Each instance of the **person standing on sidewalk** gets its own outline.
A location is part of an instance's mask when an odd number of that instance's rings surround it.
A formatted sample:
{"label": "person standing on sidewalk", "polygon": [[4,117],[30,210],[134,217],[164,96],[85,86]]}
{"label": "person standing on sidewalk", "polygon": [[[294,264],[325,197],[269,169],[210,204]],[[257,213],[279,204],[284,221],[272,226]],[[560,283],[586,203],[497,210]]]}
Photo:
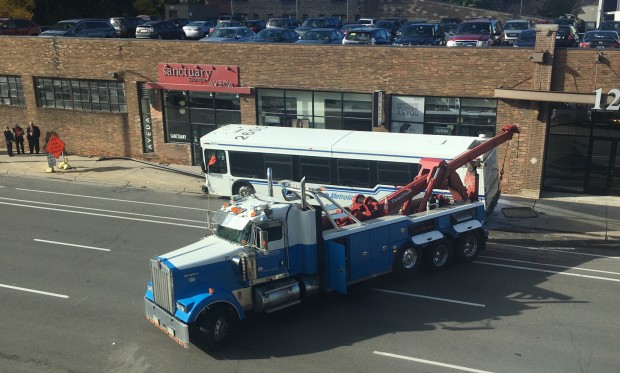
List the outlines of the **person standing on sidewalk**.
{"label": "person standing on sidewalk", "polygon": [[[13,129],[16,147],[17,154],[25,154],[24,145],[24,132],[22,128],[17,124],[19,123],[15,123]],[[21,148],[21,153],[20,151]]]}
{"label": "person standing on sidewalk", "polygon": [[7,126],[6,126],[4,131],[5,143],[7,148],[7,152],[10,157],[14,156],[12,149],[12,145],[14,138],[13,134],[9,127]]}
{"label": "person standing on sidewalk", "polygon": [[30,121],[27,130],[27,139],[29,147],[30,154],[33,154],[33,151],[36,151],[36,154],[39,154],[40,150],[40,146],[39,139],[41,134],[40,130],[38,126],[34,125],[33,121]]}

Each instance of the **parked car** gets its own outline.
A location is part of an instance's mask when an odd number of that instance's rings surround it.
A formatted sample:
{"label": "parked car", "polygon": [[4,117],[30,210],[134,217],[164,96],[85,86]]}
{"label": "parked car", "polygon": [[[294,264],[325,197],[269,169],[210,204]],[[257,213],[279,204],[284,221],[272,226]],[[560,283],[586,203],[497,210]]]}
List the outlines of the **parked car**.
{"label": "parked car", "polygon": [[41,32],[40,26],[28,19],[20,19],[4,18],[0,18],[0,35],[14,35],[35,36],[39,35]]}
{"label": "parked car", "polygon": [[393,44],[403,46],[419,45],[442,46],[446,44],[446,35],[441,25],[435,23],[433,24],[414,24],[406,26],[405,29],[401,30],[401,34],[399,38],[395,39]]}
{"label": "parked car", "polygon": [[378,19],[372,18],[361,18],[356,21],[356,22],[370,28],[373,27],[377,20]]}
{"label": "parked car", "polygon": [[307,31],[318,28],[329,28],[338,29],[342,26],[339,18],[335,17],[318,17],[316,18],[309,18],[304,21],[301,26],[295,29],[296,32],[302,37]]}
{"label": "parked car", "polygon": [[300,37],[301,38],[294,43],[299,44],[342,44],[342,39],[344,38],[344,34],[340,30],[329,28],[318,28],[309,31]]}
{"label": "parked car", "polygon": [[210,21],[193,21],[182,27],[187,39],[200,39],[205,37],[209,35],[212,27],[215,27],[215,23]]}
{"label": "parked car", "polygon": [[619,48],[620,44],[617,31],[609,30],[594,30],[585,32],[579,44],[579,47],[584,48]]}
{"label": "parked car", "polygon": [[113,38],[117,36],[116,29],[112,26],[108,20],[102,19],[71,19],[61,21],[52,26],[51,28],[41,33],[39,36],[48,37],[92,37]]}
{"label": "parked car", "polygon": [[369,28],[364,28],[353,29],[342,39],[342,44],[374,45],[388,45],[392,42],[389,34],[385,29]]}
{"label": "parked car", "polygon": [[244,42],[248,41],[255,36],[255,33],[249,29],[245,27],[225,27],[221,28],[217,28],[212,34],[199,40],[202,42]]}
{"label": "parked car", "polygon": [[400,28],[400,24],[396,21],[392,20],[380,20],[375,23],[374,28],[382,28],[388,31],[391,36],[392,40],[394,40],[397,36],[397,32]]}
{"label": "parked car", "polygon": [[186,36],[182,29],[177,28],[173,23],[166,21],[150,21],[138,26],[136,30],[136,38],[141,39],[177,39],[184,40]]}
{"label": "parked car", "polygon": [[567,14],[567,15],[554,19],[552,23],[560,25],[569,25],[574,27],[576,31],[576,33],[583,33],[585,28],[585,21],[571,14]]}
{"label": "parked car", "polygon": [[528,20],[523,20],[510,20],[505,22],[503,26],[504,30],[504,36],[503,45],[507,45],[511,46],[517,39],[520,33],[524,30],[533,29],[533,23]]}
{"label": "parked car", "polygon": [[569,25],[558,25],[558,30],[556,34],[556,47],[578,47],[578,37],[574,27]]}
{"label": "parked car", "polygon": [[340,31],[345,35],[352,29],[365,27],[366,26],[356,23],[351,23],[343,25],[340,29]]}
{"label": "parked car", "polygon": [[478,47],[501,46],[503,41],[504,34],[502,25],[500,21],[496,19],[473,19],[461,23],[453,34],[449,36],[446,45],[449,47],[461,46],[472,47]]}
{"label": "parked car", "polygon": [[221,15],[217,20],[218,24],[221,21],[230,21],[241,22],[245,20],[245,17],[242,15]]}
{"label": "parked car", "polygon": [[121,38],[135,38],[135,33],[137,26],[145,22],[143,19],[135,17],[111,17],[110,20],[111,25],[115,28],[117,36]]}
{"label": "parked car", "polygon": [[172,23],[178,28],[181,29],[183,29],[183,27],[191,22],[191,20],[186,18],[172,18],[170,19],[165,20]]}
{"label": "parked car", "polygon": [[267,21],[266,28],[281,28],[294,29],[298,27],[299,27],[299,23],[296,18],[271,18]]}
{"label": "parked car", "polygon": [[257,33],[265,29],[266,27],[266,22],[262,20],[248,20],[241,22],[241,26],[249,29],[255,33]]}
{"label": "parked car", "polygon": [[527,29],[529,30],[524,30],[521,32],[519,34],[516,41],[514,41],[513,46],[516,47],[526,47],[531,48],[535,47],[536,39],[536,31],[533,29]]}
{"label": "parked car", "polygon": [[157,15],[138,15],[137,18],[141,18],[142,19],[146,22],[153,21],[161,21],[162,19],[162,17]]}
{"label": "parked car", "polygon": [[294,30],[282,28],[267,28],[259,32],[254,37],[249,40],[249,42],[268,43],[293,43],[299,40],[299,35]]}
{"label": "parked car", "polygon": [[400,27],[401,27],[408,21],[407,18],[397,17],[392,17],[390,18],[385,18],[386,21],[396,21],[398,24],[400,29]]}

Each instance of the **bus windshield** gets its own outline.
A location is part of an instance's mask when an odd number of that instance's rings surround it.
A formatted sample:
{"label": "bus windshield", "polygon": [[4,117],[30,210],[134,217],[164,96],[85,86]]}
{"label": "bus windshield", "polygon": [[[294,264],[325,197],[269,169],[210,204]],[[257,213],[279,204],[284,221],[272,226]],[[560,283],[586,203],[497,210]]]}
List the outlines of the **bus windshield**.
{"label": "bus windshield", "polygon": [[235,215],[233,215],[225,211],[217,211],[213,217],[212,222],[215,226],[215,235],[227,241],[233,242],[233,243],[245,245],[249,243],[251,229],[251,225],[248,220]]}

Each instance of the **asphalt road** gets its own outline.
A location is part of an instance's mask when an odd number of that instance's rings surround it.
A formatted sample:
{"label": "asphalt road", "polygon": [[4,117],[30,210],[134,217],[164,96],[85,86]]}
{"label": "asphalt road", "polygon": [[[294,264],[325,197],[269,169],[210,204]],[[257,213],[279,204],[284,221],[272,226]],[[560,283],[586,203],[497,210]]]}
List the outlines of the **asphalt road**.
{"label": "asphalt road", "polygon": [[386,276],[354,286],[349,295],[326,294],[308,303],[268,315],[254,315],[242,324],[238,335],[227,350],[212,355],[198,348],[182,349],[144,318],[143,294],[149,277],[148,259],[199,239],[204,233],[205,208],[219,206],[223,201],[196,194],[181,194],[2,175],[0,181],[0,314],[3,318],[0,345],[0,372],[9,372],[405,372],[618,372],[620,340],[619,299],[620,275],[617,249],[594,241],[538,241],[535,235],[494,232],[487,251],[473,264],[455,265],[442,273],[425,273],[405,281]]}

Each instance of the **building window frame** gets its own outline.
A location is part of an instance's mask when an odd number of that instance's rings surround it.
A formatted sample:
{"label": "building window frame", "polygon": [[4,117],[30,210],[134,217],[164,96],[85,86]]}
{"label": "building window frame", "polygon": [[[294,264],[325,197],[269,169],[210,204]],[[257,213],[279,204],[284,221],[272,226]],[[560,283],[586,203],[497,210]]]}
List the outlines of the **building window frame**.
{"label": "building window frame", "polygon": [[23,81],[21,76],[5,75],[0,75],[0,105],[17,106],[25,106],[25,100],[23,86]]}
{"label": "building window frame", "polygon": [[39,77],[34,78],[37,107],[55,108],[98,112],[127,113],[127,106],[124,82],[101,80],[66,79],[61,78]]}

